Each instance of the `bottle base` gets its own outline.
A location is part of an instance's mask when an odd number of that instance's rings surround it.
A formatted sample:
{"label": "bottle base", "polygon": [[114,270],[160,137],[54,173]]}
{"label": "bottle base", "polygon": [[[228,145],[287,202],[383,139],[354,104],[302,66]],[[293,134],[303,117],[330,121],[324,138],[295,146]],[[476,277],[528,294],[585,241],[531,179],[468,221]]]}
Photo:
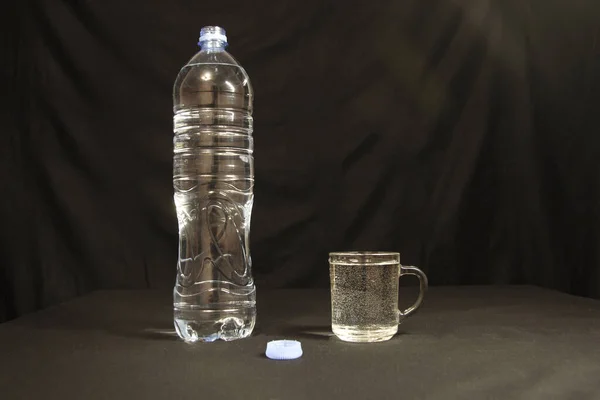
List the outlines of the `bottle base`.
{"label": "bottle base", "polygon": [[223,309],[211,309],[187,308],[174,308],[174,325],[179,337],[188,343],[205,342],[213,342],[217,340],[231,341],[246,338],[250,336],[254,328],[256,316],[256,309],[252,307],[229,308]]}

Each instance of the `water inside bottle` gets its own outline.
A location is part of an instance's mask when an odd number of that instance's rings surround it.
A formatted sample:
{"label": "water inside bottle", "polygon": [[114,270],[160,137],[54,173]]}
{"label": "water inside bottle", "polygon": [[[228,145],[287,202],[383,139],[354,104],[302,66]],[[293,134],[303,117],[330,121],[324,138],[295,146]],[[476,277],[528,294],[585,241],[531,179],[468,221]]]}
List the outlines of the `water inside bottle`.
{"label": "water inside bottle", "polygon": [[256,292],[251,272],[251,261],[249,243],[250,224],[253,201],[254,176],[252,126],[252,92],[247,74],[227,52],[217,46],[210,46],[209,51],[201,51],[181,70],[174,87],[174,197],[179,226],[179,255],[177,277],[174,292],[174,323],[179,336],[187,342],[240,339],[249,336],[254,328],[256,315]]}

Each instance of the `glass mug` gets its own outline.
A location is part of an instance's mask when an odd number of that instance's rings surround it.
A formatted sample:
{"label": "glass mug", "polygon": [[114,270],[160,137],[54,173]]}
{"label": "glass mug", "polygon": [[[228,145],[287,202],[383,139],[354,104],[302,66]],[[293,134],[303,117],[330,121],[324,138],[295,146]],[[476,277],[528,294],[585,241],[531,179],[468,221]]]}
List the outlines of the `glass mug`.
{"label": "glass mug", "polygon": [[[332,331],[341,340],[351,342],[377,342],[391,339],[397,333],[399,323],[417,310],[422,303],[428,284],[426,274],[418,268],[413,266],[401,266],[400,261],[400,254],[395,252],[334,252],[329,254],[332,312]],[[398,310],[399,278],[403,275],[413,275],[418,277],[420,284],[420,289],[418,297],[414,304],[404,311]]]}

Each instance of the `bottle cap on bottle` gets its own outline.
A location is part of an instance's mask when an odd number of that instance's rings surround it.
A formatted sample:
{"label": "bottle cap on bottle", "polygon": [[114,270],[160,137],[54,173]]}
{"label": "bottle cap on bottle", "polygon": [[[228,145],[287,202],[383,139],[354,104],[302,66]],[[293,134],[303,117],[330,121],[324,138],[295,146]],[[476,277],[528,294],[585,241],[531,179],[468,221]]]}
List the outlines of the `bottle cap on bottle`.
{"label": "bottle cap on bottle", "polygon": [[226,32],[223,28],[216,26],[207,26],[202,28],[200,32],[199,43],[200,43],[212,40],[216,40],[221,41],[227,43],[227,39]]}
{"label": "bottle cap on bottle", "polygon": [[266,352],[266,356],[271,359],[278,360],[287,360],[296,359],[302,356],[303,353],[300,341],[290,340],[275,340],[267,343]]}

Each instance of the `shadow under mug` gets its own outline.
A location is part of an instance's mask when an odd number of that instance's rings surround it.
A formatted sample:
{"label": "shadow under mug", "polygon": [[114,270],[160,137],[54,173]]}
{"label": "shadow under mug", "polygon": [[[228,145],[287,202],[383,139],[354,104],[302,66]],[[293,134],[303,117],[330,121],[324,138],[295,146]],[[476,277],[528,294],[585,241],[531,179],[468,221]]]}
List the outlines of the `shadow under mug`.
{"label": "shadow under mug", "polygon": [[[417,310],[422,303],[428,286],[427,276],[419,268],[412,266],[401,266],[400,261],[400,254],[396,252],[364,252],[334,252],[329,254],[332,316],[332,331],[340,340],[352,342],[378,342],[391,339],[398,332],[398,324]],[[419,278],[420,286],[419,294],[414,304],[404,311],[398,310],[399,278],[404,275],[413,275]]]}

